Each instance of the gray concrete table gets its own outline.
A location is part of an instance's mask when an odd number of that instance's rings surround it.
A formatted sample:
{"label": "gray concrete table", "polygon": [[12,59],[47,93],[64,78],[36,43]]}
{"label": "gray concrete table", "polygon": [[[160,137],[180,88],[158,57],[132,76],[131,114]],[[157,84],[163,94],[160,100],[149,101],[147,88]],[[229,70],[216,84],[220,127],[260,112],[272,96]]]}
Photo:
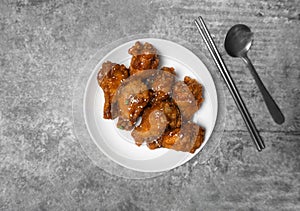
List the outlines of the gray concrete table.
{"label": "gray concrete table", "polygon": [[[0,2],[0,173],[0,210],[175,210],[300,210],[300,35],[300,1],[258,1],[210,0],[200,1],[137,1],[95,1],[5,0]],[[224,90],[226,97],[226,126],[220,143],[212,157],[204,165],[193,161],[153,179],[137,180],[125,179],[108,174],[92,162],[82,149],[74,133],[72,119],[72,93],[74,84],[81,68],[101,46],[120,38],[135,34],[146,33],[159,33],[177,37],[199,46],[209,55],[192,20],[200,15],[204,17],[258,128],[267,146],[263,152],[257,152],[241,117],[227,89]],[[286,118],[284,125],[276,125],[270,118],[254,80],[240,60],[227,57],[223,48],[223,42],[227,30],[236,23],[243,23],[249,25],[255,33],[255,41],[249,55],[264,83],[281,108]]]}

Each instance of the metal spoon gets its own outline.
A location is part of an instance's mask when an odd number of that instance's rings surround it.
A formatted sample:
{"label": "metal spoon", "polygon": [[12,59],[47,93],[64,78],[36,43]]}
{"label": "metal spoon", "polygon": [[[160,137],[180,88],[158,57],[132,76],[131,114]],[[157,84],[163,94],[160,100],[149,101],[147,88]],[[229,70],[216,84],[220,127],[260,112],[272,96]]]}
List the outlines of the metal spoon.
{"label": "metal spoon", "polygon": [[277,105],[265,87],[263,83],[257,73],[252,63],[248,57],[247,54],[251,46],[253,38],[253,34],[248,26],[241,24],[237,24],[232,27],[228,32],[225,39],[225,48],[228,54],[233,57],[240,57],[246,64],[255,80],[257,84],[269,111],[272,117],[277,124],[282,124],[285,119],[282,113]]}

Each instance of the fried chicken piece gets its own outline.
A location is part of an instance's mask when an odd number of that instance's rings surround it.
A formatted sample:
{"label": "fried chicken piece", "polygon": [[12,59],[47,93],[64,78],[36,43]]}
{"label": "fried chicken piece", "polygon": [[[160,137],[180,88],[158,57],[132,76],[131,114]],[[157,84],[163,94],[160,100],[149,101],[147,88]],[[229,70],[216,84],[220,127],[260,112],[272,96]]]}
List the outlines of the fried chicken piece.
{"label": "fried chicken piece", "polygon": [[157,50],[151,44],[146,42],[143,44],[138,41],[137,41],[134,46],[129,49],[128,53],[132,55],[132,59],[131,60],[129,70],[130,68],[130,75],[133,75],[141,71],[151,69],[157,69],[157,68],[159,64],[159,58],[157,54]]}
{"label": "fried chicken piece", "polygon": [[144,141],[150,146],[154,143],[159,144],[158,141],[165,131],[171,129],[175,128],[180,127],[181,123],[180,113],[179,110],[171,99],[163,101],[155,101],[151,106],[146,108],[142,116],[142,120],[140,125],[136,127],[132,132],[132,137],[134,138],[137,145],[141,145]]}
{"label": "fried chicken piece", "polygon": [[113,118],[119,117],[117,125],[118,128],[127,130],[131,130],[139,117],[150,100],[152,96],[152,91],[148,89],[148,87],[137,77],[131,77],[124,81],[121,86],[118,90],[113,100],[112,109],[112,114]]}
{"label": "fried chicken piece", "polygon": [[203,92],[203,88],[201,84],[196,81],[196,80],[189,77],[190,76],[185,76],[184,81],[184,82],[188,87],[189,89],[192,93],[195,98],[198,109],[200,108],[200,106],[204,100],[202,92]]}
{"label": "fried chicken piece", "polygon": [[203,128],[196,124],[191,122],[187,122],[186,124],[182,125],[182,127],[181,128],[177,128],[173,130],[168,131],[162,136],[160,141],[162,147],[172,149],[178,151],[188,152],[193,153],[200,147],[204,140],[205,131],[204,128]]}
{"label": "fried chicken piece", "polygon": [[153,79],[153,82],[151,86],[151,88],[154,92],[155,98],[155,100],[161,101],[159,100],[164,100],[170,97],[172,91],[172,87],[174,84],[176,75],[173,67],[162,67],[160,71],[159,70]]}
{"label": "fried chicken piece", "polygon": [[98,73],[97,78],[99,86],[101,87],[104,93],[105,100],[103,112],[103,118],[108,119],[112,119],[111,110],[111,106],[112,100],[118,88],[124,79],[125,80],[129,75],[129,70],[123,65],[116,64],[109,61],[103,63],[101,68]]}
{"label": "fried chicken piece", "polygon": [[186,84],[182,81],[177,81],[179,82],[176,82],[173,88],[172,97],[180,110],[181,113],[184,120],[190,120],[191,118],[198,109],[196,101],[194,96],[191,92]]}
{"label": "fried chicken piece", "polygon": [[167,118],[159,104],[154,106],[146,108],[142,116],[142,120],[141,124],[134,129],[131,134],[134,139],[135,139],[135,143],[139,146],[144,142],[148,143],[151,142],[158,140],[162,135],[166,129],[168,122]]}
{"label": "fried chicken piece", "polygon": [[203,100],[202,93],[202,85],[197,82],[197,81],[187,76],[186,76],[184,80],[185,81],[180,81],[176,82],[173,88],[172,96],[181,112],[184,120],[190,120],[194,114],[199,108]]}

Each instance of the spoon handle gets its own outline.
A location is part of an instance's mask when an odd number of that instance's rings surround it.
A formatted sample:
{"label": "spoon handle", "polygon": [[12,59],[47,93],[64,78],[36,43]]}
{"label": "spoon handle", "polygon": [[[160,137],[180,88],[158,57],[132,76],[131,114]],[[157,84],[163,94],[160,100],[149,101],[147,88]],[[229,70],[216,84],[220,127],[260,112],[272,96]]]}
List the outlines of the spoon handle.
{"label": "spoon handle", "polygon": [[278,124],[282,124],[285,120],[284,116],[276,103],[265,87],[259,76],[256,71],[250,59],[249,59],[247,55],[244,55],[242,58],[245,63],[246,63],[248,68],[249,68],[251,73],[255,80],[257,84],[269,111],[274,121]]}

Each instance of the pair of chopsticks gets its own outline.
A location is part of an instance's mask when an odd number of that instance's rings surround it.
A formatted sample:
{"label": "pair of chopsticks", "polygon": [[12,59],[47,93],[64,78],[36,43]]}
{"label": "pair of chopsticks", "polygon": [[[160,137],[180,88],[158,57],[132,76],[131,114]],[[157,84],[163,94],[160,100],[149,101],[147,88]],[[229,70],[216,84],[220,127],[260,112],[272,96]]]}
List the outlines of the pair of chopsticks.
{"label": "pair of chopsticks", "polygon": [[260,151],[266,147],[249,113],[247,108],[244,103],[240,95],[234,82],[231,77],[227,68],[222,58],[221,57],[219,52],[212,38],[202,17],[200,15],[200,17],[194,21],[204,41],[207,46],[209,51],[227,86],[240,112],[244,120],[249,131],[258,151]]}

